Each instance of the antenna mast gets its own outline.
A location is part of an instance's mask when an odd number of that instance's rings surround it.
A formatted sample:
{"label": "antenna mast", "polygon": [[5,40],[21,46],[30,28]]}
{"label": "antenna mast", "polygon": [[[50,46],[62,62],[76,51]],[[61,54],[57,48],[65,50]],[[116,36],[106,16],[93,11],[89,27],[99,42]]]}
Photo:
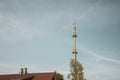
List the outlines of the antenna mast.
{"label": "antenna mast", "polygon": [[72,36],[74,41],[74,45],[73,54],[74,55],[73,60],[74,70],[73,68],[74,72],[74,80],[77,80],[77,56],[76,43],[76,37],[77,39],[76,30],[76,23],[74,21],[73,28],[73,35]]}

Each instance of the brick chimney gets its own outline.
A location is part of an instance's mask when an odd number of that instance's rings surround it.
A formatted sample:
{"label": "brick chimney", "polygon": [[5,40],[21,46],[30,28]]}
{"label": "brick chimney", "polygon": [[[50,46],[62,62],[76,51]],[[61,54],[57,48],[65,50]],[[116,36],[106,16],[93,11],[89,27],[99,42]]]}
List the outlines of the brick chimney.
{"label": "brick chimney", "polygon": [[26,75],[27,73],[27,68],[21,68],[20,74],[22,75]]}
{"label": "brick chimney", "polygon": [[27,68],[24,68],[24,75],[28,74],[27,73]]}
{"label": "brick chimney", "polygon": [[24,73],[23,68],[21,68],[20,74],[23,75]]}

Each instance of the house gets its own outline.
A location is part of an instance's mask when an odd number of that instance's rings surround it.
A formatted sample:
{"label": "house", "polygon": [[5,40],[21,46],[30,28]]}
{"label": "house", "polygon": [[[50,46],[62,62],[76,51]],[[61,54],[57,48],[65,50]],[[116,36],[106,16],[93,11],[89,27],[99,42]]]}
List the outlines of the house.
{"label": "house", "polygon": [[20,74],[14,74],[4,75],[0,75],[0,80],[56,80],[56,76],[55,78],[56,75],[56,72],[52,72],[42,73],[27,73],[27,69],[26,67],[24,71],[22,67]]}

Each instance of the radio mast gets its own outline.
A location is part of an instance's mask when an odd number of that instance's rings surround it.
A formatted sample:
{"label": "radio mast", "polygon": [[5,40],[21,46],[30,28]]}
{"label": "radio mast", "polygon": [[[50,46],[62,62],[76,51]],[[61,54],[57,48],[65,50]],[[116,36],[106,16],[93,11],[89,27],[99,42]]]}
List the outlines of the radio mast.
{"label": "radio mast", "polygon": [[73,33],[72,38],[73,36],[74,43],[73,56],[73,60],[74,70],[73,68],[74,74],[74,80],[77,80],[77,56],[76,43],[77,34],[76,33],[76,23],[74,21],[73,26]]}

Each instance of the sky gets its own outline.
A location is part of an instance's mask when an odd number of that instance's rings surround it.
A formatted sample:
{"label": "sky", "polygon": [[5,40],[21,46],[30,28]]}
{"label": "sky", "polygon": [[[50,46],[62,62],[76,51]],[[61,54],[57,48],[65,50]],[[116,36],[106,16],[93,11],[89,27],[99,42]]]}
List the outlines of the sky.
{"label": "sky", "polygon": [[65,76],[65,80],[67,80],[66,76],[69,72],[69,67],[70,59],[74,57],[72,53],[73,49],[73,40],[72,35],[73,23],[75,20],[77,27],[77,49],[78,53],[77,56],[77,60],[81,63],[84,68],[84,77],[88,80],[119,80],[120,78],[119,73],[120,75],[120,0],[0,0],[0,74],[15,74],[20,72],[20,68],[28,68],[28,73],[41,72],[52,72],[56,71],[63,74]]}

